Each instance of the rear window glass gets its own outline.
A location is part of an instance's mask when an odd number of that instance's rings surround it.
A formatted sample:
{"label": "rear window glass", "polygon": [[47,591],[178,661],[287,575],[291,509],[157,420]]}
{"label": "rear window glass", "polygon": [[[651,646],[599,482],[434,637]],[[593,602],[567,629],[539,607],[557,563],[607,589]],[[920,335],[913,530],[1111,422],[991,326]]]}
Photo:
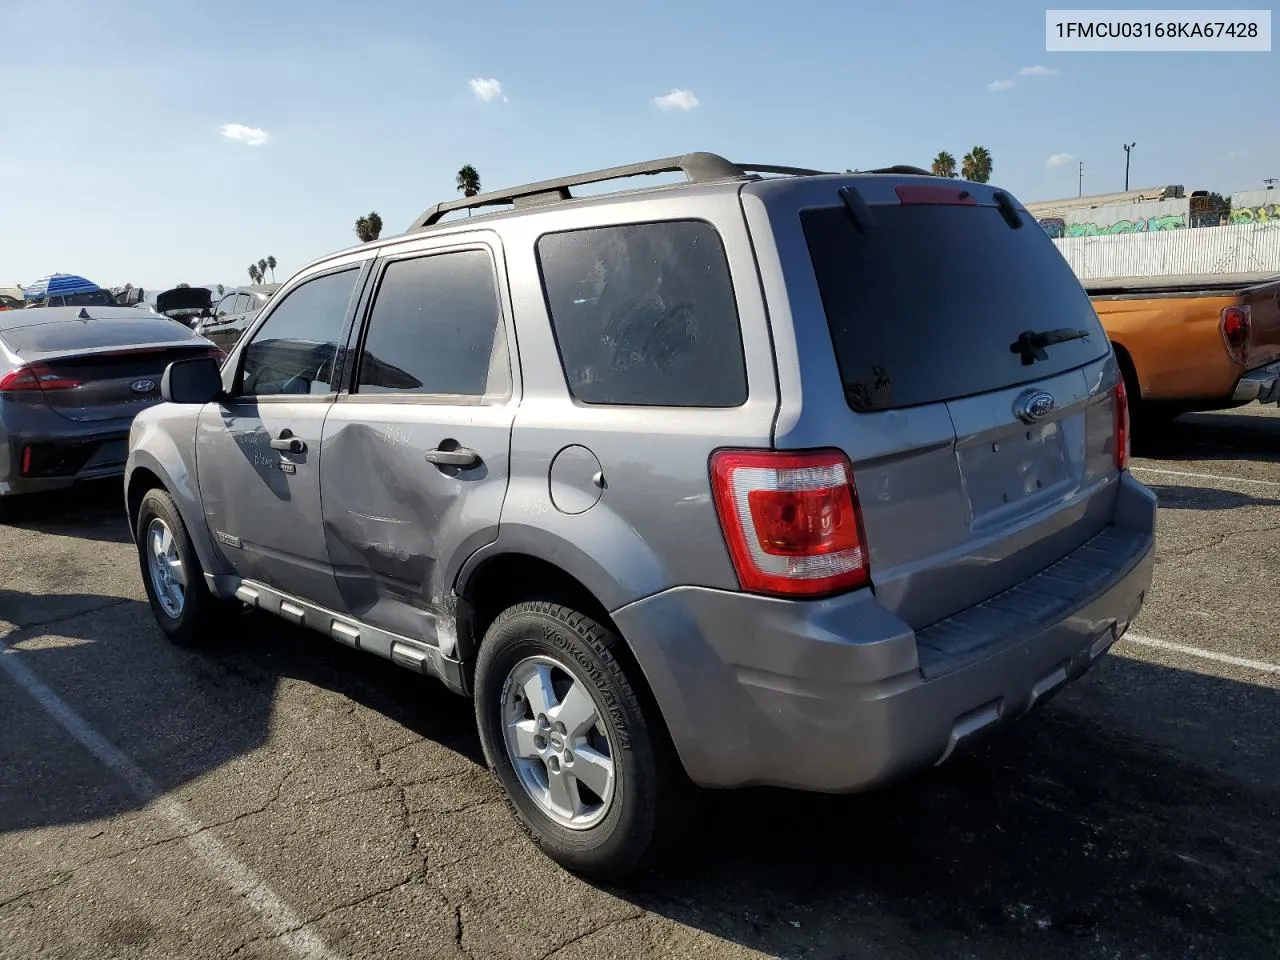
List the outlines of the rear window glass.
{"label": "rear window glass", "polygon": [[537,252],[553,327],[569,388],[574,397],[587,404],[642,405],[688,407],[734,407],[746,402],[747,386],[738,315],[723,245],[713,226],[701,221],[672,221],[578,230],[546,235],[538,239]]}
{"label": "rear window glass", "polygon": [[[995,207],[916,205],[875,205],[875,229],[860,233],[844,206],[806,210],[800,214],[848,401],[853,410],[865,412],[939,402],[1030,382],[1083,365],[1107,354],[1107,339],[1085,291],[1050,239],[1029,220],[1022,229],[1012,229]],[[1088,331],[1089,337],[1044,346],[1045,357],[1027,366],[1011,347],[1025,330],[1040,333],[1062,329]]]}
{"label": "rear window glass", "polygon": [[[196,334],[180,324],[160,316],[140,314],[139,319],[115,317],[85,321],[71,320],[46,323],[4,330],[0,336],[12,351],[19,353],[26,351],[40,352],[105,347],[141,346],[160,343],[179,342],[195,338]],[[138,312],[128,308],[120,308],[122,312]]]}

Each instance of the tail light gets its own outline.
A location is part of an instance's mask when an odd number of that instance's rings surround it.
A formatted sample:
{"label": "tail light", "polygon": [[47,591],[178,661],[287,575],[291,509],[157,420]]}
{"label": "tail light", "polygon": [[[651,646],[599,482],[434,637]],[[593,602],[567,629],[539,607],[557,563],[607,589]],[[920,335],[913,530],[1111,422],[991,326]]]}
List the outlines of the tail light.
{"label": "tail light", "polygon": [[1248,305],[1242,306],[1228,306],[1221,311],[1220,328],[1229,355],[1235,363],[1243,366],[1247,364],[1252,331],[1250,309]]}
{"label": "tail light", "polygon": [[787,596],[810,596],[835,593],[863,586],[869,582],[869,564],[851,464],[841,451],[798,453],[729,450],[711,456],[712,487],[719,518],[739,581],[744,591]]}
{"label": "tail light", "polygon": [[1118,470],[1126,470],[1129,466],[1131,439],[1130,418],[1126,386],[1121,378],[1113,389],[1115,455],[1115,463]]}
{"label": "tail light", "polygon": [[32,447],[28,445],[23,447],[22,451],[20,469],[20,476],[25,477],[30,476],[32,469]]}
{"label": "tail light", "polygon": [[37,363],[19,367],[4,375],[0,380],[0,394],[11,393],[72,389],[81,386],[80,380],[60,375],[46,364]]}

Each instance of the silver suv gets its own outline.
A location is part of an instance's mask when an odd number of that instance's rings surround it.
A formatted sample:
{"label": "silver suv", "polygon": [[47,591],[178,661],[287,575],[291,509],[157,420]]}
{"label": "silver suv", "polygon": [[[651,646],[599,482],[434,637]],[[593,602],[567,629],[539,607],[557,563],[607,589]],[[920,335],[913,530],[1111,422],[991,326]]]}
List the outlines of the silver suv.
{"label": "silver suv", "polygon": [[[229,608],[256,607],[432,677],[473,700],[485,756],[529,835],[552,857],[580,874],[619,877],[667,850],[688,820],[695,788],[769,784],[815,791],[857,791],[944,761],[976,736],[1040,704],[1096,661],[1136,617],[1151,580],[1156,499],[1128,473],[1128,410],[1114,355],[1087,296],[1047,235],[1008,192],[902,167],[850,174],[740,165],[694,153],[437,204],[397,236],[320,259],[288,280],[225,361],[176,361],[163,376],[163,402],[134,420],[126,477],[127,507],[152,608],[165,634],[182,643],[218,636]],[[688,182],[575,198],[582,184],[679,170]]]}

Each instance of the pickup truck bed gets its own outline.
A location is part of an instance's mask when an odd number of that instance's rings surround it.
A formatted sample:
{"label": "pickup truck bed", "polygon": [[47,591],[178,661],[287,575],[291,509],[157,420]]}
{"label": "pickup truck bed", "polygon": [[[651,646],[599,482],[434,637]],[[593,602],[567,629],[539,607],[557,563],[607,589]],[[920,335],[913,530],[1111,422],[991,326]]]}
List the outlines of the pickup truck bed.
{"label": "pickup truck bed", "polygon": [[1280,400],[1280,276],[1273,273],[1117,278],[1083,281],[1125,372],[1133,414],[1146,419],[1166,418],[1186,412],[1229,408],[1254,401],[1270,402]]}

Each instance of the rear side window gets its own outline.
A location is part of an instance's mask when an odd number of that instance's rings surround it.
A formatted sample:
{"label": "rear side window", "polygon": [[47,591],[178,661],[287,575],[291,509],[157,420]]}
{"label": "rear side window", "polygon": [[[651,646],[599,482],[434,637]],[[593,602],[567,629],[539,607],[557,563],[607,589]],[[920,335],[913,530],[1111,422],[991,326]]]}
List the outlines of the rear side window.
{"label": "rear side window", "polygon": [[358,393],[437,394],[474,397],[510,391],[507,352],[492,258],[486,251],[467,250],[391,262],[385,270],[372,310],[359,368]]}
{"label": "rear side window", "polygon": [[582,403],[684,407],[734,407],[746,402],[747,385],[738,315],[723,244],[713,227],[702,221],[673,221],[578,230],[545,235],[537,242],[537,254],[554,331],[570,393]]}
{"label": "rear side window", "polygon": [[[982,206],[880,205],[873,207],[875,228],[860,233],[845,206],[805,210],[800,215],[848,402],[855,411],[874,411],[939,402],[1031,382],[1081,366],[1105,355],[1109,344],[1087,294],[1050,239],[1029,220],[1021,229],[1012,229],[996,208]],[[1024,332],[1085,331],[1089,337],[1043,346],[1044,357],[1024,366],[1022,353],[1011,348]]]}

